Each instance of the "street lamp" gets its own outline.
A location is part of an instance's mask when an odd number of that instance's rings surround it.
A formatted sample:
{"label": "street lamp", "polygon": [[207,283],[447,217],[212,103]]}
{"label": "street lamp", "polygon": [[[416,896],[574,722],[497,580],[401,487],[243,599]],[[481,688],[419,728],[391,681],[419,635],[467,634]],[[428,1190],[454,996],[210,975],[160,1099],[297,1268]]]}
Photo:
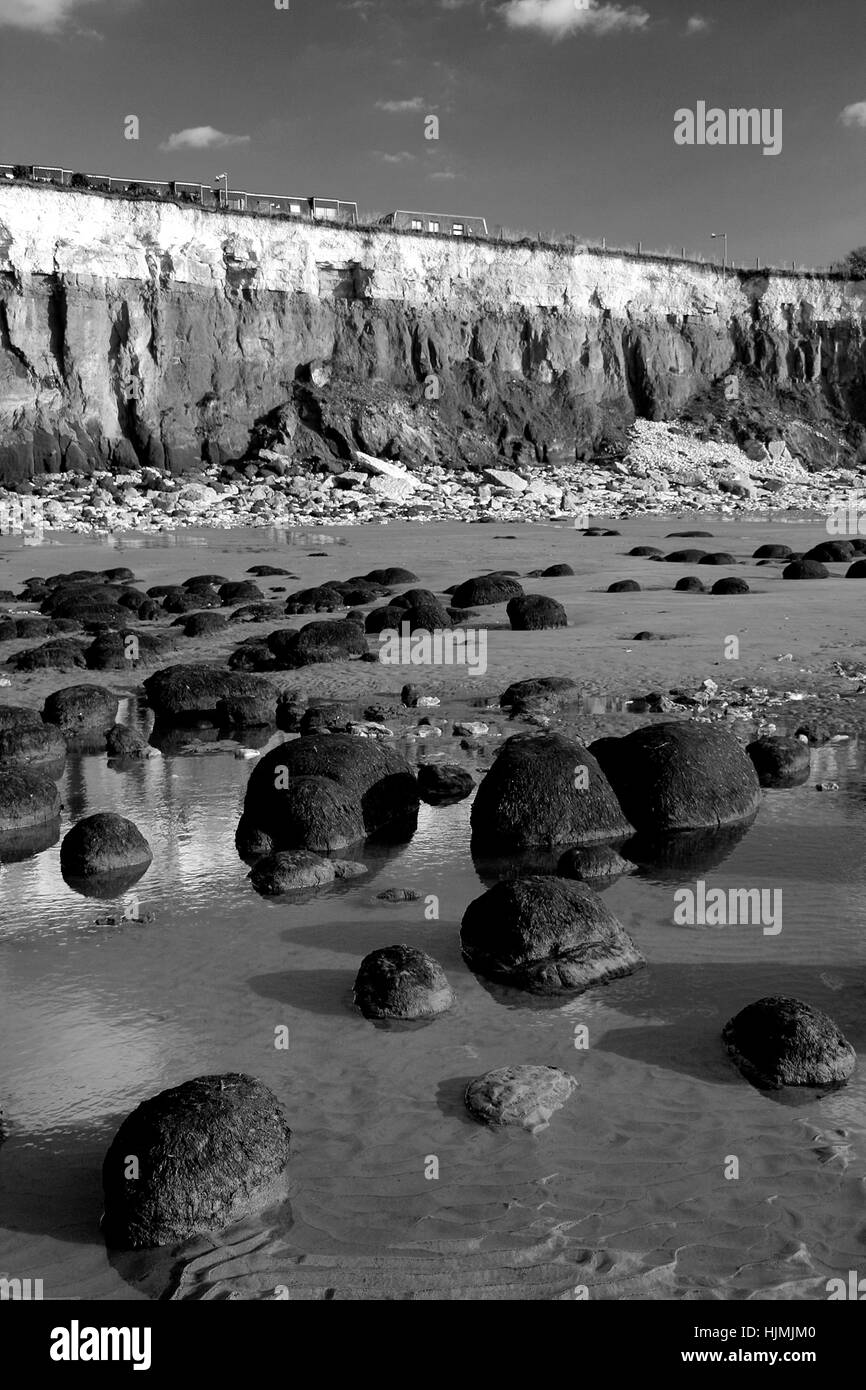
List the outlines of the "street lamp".
{"label": "street lamp", "polygon": [[710,234],[711,239],[724,239],[724,257],[723,268],[725,275],[726,273],[728,256],[728,237],[727,233],[716,234],[716,233]]}
{"label": "street lamp", "polygon": [[220,180],[223,180],[225,184],[225,205],[228,206],[228,176],[227,172],[225,172],[215,177],[218,184]]}

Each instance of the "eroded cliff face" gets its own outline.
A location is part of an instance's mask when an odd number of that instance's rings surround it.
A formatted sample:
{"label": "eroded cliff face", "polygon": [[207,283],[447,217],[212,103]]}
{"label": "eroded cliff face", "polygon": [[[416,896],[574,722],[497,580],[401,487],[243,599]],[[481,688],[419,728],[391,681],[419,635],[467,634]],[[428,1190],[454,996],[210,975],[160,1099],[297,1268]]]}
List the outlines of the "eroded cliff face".
{"label": "eroded cliff face", "polygon": [[861,435],[850,424],[866,422],[865,284],[803,276],[723,275],[713,268],[594,254],[286,222],[73,192],[0,185],[0,481],[14,481],[39,471],[136,460],[181,470],[201,460],[224,461],[243,457],[256,421],[274,412],[300,463],[326,453],[349,458],[353,445],[393,456],[437,452],[442,462],[486,462],[494,453],[579,457],[620,436],[636,414],[664,419],[701,400],[736,366],[777,400],[847,432],[854,447]]}

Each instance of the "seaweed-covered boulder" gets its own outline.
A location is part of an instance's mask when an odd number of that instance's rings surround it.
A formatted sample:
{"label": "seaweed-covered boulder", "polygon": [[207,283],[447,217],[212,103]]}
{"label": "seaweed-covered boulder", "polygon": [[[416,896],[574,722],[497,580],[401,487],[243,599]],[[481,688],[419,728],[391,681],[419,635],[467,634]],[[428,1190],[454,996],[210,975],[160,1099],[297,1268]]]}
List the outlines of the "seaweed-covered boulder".
{"label": "seaweed-covered boulder", "polygon": [[424,763],[418,766],[417,776],[420,795],[425,802],[435,805],[460,801],[470,796],[475,786],[474,779],[468,771],[460,766],[436,763]]}
{"label": "seaweed-covered boulder", "polygon": [[641,592],[641,587],[637,581],[631,580],[621,580],[613,583],[608,587],[607,592],[613,593]]}
{"label": "seaweed-covered boulder", "polygon": [[675,584],[675,591],[695,593],[706,593],[706,587],[704,583],[697,576],[684,576]]}
{"label": "seaweed-covered boulder", "polygon": [[110,583],[126,584],[135,582],[135,577],[133,571],[127,567],[111,567],[101,572],[101,576]]}
{"label": "seaweed-covered boulder", "polygon": [[[247,573],[257,578],[262,577],[294,577],[290,572],[282,568],[273,566],[268,564],[258,564],[248,568]],[[229,582],[225,580],[221,582]]]}
{"label": "seaweed-covered boulder", "polygon": [[341,593],[335,587],[324,585],[298,591],[288,597],[285,604],[285,614],[294,615],[325,611],[333,611],[347,606]]}
{"label": "seaweed-covered boulder", "polygon": [[795,998],[770,995],[747,1006],[726,1024],[722,1036],[728,1052],[745,1077],[761,1089],[779,1089],[790,1086],[824,1087],[844,1083],[855,1070],[856,1052],[833,1021],[824,1013]]}
{"label": "seaweed-covered boulder", "polygon": [[820,543],[805,553],[803,559],[809,561],[815,561],[823,564],[830,563],[849,562],[854,559],[856,552],[852,543],[848,540],[836,539]]}
{"label": "seaweed-covered boulder", "polygon": [[388,604],[382,607],[374,609],[365,617],[365,630],[368,634],[375,635],[385,632],[400,632],[402,623],[406,620],[406,609],[402,606]]}
{"label": "seaweed-covered boulder", "polygon": [[19,640],[29,640],[46,638],[56,634],[57,630],[54,622],[51,618],[34,616],[25,616],[15,620],[15,629],[14,636]]}
{"label": "seaweed-covered boulder", "polygon": [[367,873],[366,866],[350,861],[329,859],[307,851],[279,851],[262,857],[254,865],[249,875],[253,887],[263,896],[277,896],[289,893],[314,889],[333,883],[337,879],[352,878]]}
{"label": "seaweed-covered boulder", "polygon": [[29,708],[20,706],[0,705],[0,732],[6,732],[17,729],[22,729],[35,726],[40,727],[42,723],[41,714]]}
{"label": "seaweed-covered boulder", "polygon": [[375,569],[371,571],[364,577],[367,581],[389,587],[407,583],[416,583],[419,577],[408,569],[397,567],[387,567],[382,569]]}
{"label": "seaweed-covered boulder", "polygon": [[191,577],[184,581],[181,587],[188,590],[212,590],[217,591],[222,587],[230,583],[227,577],[216,574],[204,574]]}
{"label": "seaweed-covered boulder", "polygon": [[45,825],[55,820],[59,816],[61,807],[60,795],[55,782],[42,772],[32,769],[9,765],[0,777],[0,835]]}
{"label": "seaweed-covered boulder", "polygon": [[590,746],[619,800],[625,815],[638,830],[665,834],[685,830],[712,829],[752,817],[760,803],[760,785],[751,761],[734,735],[725,729],[696,722],[672,722],[641,727],[625,737],[600,739]]}
{"label": "seaweed-covered boulder", "polygon": [[[198,1078],[163,1092],[139,1106],[121,1125],[103,1162],[104,1209],[103,1232],[110,1247],[136,1249],[177,1244],[195,1236],[205,1235],[256,1213],[285,1198],[291,1134],[283,1108],[267,1087],[250,1076],[230,1074]],[[137,1158],[135,1174],[130,1173],[129,1155]]]}
{"label": "seaweed-covered boulder", "polygon": [[757,548],[752,558],[758,560],[789,560],[793,554],[791,548],[785,545],[771,544],[764,544]]}
{"label": "seaweed-covered boulder", "polygon": [[261,758],[249,778],[237,840],[239,852],[246,858],[251,843],[261,843],[260,832],[269,837],[274,849],[305,849],[328,854],[376,833],[409,834],[415,829],[419,800],[417,783],[408,764],[396,751],[379,741],[356,738],[349,734],[314,734],[275,748]]}
{"label": "seaweed-covered boulder", "polygon": [[42,716],[45,723],[55,725],[69,738],[89,734],[95,731],[102,733],[115,723],[118,707],[118,699],[116,695],[100,686],[86,685],[75,685],[54,692],[45,699]]}
{"label": "seaweed-covered boulder", "polygon": [[7,665],[18,672],[31,672],[45,669],[64,670],[85,669],[85,645],[80,641],[68,638],[57,638],[32,649],[20,652],[9,658]]}
{"label": "seaweed-covered boulder", "polygon": [[662,558],[664,553],[660,548],[649,545],[642,545],[632,548],[628,553],[629,557],[642,558]]}
{"label": "seaweed-covered boulder", "polygon": [[452,594],[453,606],[460,608],[506,603],[513,598],[521,597],[524,592],[522,586],[512,577],[497,572],[471,579],[457,585]]}
{"label": "seaweed-covered boulder", "polygon": [[469,905],[462,919],[461,940],[463,955],[471,969],[481,976],[536,994],[580,993],[591,987],[632,973],[646,962],[618,920],[588,884],[557,877],[536,875],[500,881]]}
{"label": "seaweed-covered boulder", "polygon": [[452,627],[452,617],[446,607],[431,593],[421,590],[410,591],[412,601],[403,606],[399,622],[395,626],[398,631],[402,632],[404,623],[410,634],[419,631],[431,633],[448,630]]}
{"label": "seaweed-covered boulder", "polygon": [[753,741],[745,748],[754,765],[761,786],[767,788],[788,788],[801,785],[809,779],[811,768],[811,757],[808,744],[794,737],[776,736],[764,736]]}
{"label": "seaweed-covered boulder", "polygon": [[275,714],[276,690],[263,677],[227,670],[219,665],[173,665],[156,672],[143,683],[147,700],[159,720],[169,723],[201,720],[218,723],[220,702],[238,699],[253,699],[269,702]]}
{"label": "seaweed-covered boulder", "polygon": [[212,634],[227,627],[227,620],[224,614],[220,612],[208,611],[200,612],[196,611],[183,616],[176,621],[181,628],[185,637],[195,638]]}
{"label": "seaweed-covered boulder", "polygon": [[552,598],[537,593],[513,598],[508,602],[506,611],[513,631],[541,630],[565,627],[568,625],[566,612],[562,605]]}
{"label": "seaweed-covered boulder", "polygon": [[716,581],[712,587],[711,593],[717,596],[750,594],[750,588],[747,582],[742,578],[729,576]]}
{"label": "seaweed-covered boulder", "polygon": [[60,861],[64,878],[75,879],[139,870],[143,873],[151,864],[153,856],[149,844],[133,822],[113,813],[97,813],[81,819],[67,832],[61,844]]}
{"label": "seaweed-covered boulder", "polygon": [[216,590],[203,588],[186,590],[166,596],[163,602],[163,608],[166,613],[182,616],[209,609],[218,609],[222,606],[222,602]]}
{"label": "seaweed-covered boulder", "polygon": [[143,758],[149,755],[149,748],[143,737],[126,725],[113,725],[106,731],[106,748],[109,759],[138,758]]}
{"label": "seaweed-covered boulder", "polygon": [[164,659],[174,648],[177,642],[176,633],[149,633],[122,629],[97,636],[85,650],[85,662],[88,669],[102,671],[116,670],[129,672],[141,666],[152,665]]}
{"label": "seaweed-covered boulder", "polygon": [[332,585],[341,595],[345,606],[365,606],[376,601],[389,593],[389,587],[363,579],[336,582]]}
{"label": "seaweed-covered boulder", "polygon": [[58,773],[62,771],[66,756],[66,741],[59,729],[43,723],[34,714],[32,723],[4,728],[0,727],[0,765],[12,763],[39,768]]}
{"label": "seaweed-covered boulder", "polygon": [[563,695],[567,691],[577,689],[577,683],[570,677],[549,677],[531,678],[512,683],[500,697],[500,707],[505,708],[521,707],[532,701],[542,697]]}
{"label": "seaweed-covered boulder", "polygon": [[454,1002],[454,994],[442,968],[438,962],[421,950],[403,944],[399,944],[371,952],[362,961],[354,986],[354,1002],[364,1016],[373,1019],[416,1020],[432,1018],[448,1010]]}
{"label": "seaweed-covered boulder", "polygon": [[560,734],[515,735],[506,741],[479,787],[471,812],[473,839],[480,844],[505,849],[598,843],[627,837],[633,832],[600,765],[586,747]]}
{"label": "seaweed-covered boulder", "polygon": [[573,577],[575,572],[569,564],[565,563],[560,563],[548,567],[541,571],[540,577],[548,578],[569,577]]}
{"label": "seaweed-covered boulder", "polygon": [[245,580],[221,585],[217,591],[219,598],[224,606],[235,606],[241,603],[247,603],[255,601],[261,601],[265,599],[265,595],[256,583],[252,581]]}
{"label": "seaweed-covered boulder", "polygon": [[553,1114],[561,1109],[578,1086],[575,1078],[558,1068],[533,1065],[522,1065],[494,1069],[472,1081],[467,1088],[464,1099],[468,1111],[481,1122],[498,1127],[517,1126],[534,1135],[546,1129]]}
{"label": "seaweed-covered boulder", "polygon": [[688,548],[672,552],[664,556],[664,560],[669,563],[688,564],[698,564],[704,559],[707,553],[701,550]]}
{"label": "seaweed-covered boulder", "polygon": [[728,566],[736,564],[736,560],[734,556],[727,552],[711,552],[703,556],[699,564],[707,566]]}
{"label": "seaweed-covered boulder", "polygon": [[233,624],[240,623],[251,623],[278,622],[282,618],[284,610],[282,605],[276,601],[266,601],[261,603],[246,605],[234,610],[229,616],[227,620]]}
{"label": "seaweed-covered boulder", "polygon": [[782,578],[786,580],[804,580],[825,579],[829,577],[829,573],[824,564],[814,559],[803,559],[795,560],[788,564],[782,572]]}
{"label": "seaweed-covered boulder", "polygon": [[258,673],[279,670],[279,664],[269,647],[265,637],[252,637],[244,640],[230,655],[227,664],[230,671],[245,673]]}
{"label": "seaweed-covered boulder", "polygon": [[217,703],[215,714],[216,722],[224,728],[237,729],[265,729],[275,724],[276,716],[275,689],[267,682],[263,682],[262,686],[254,691],[243,693],[239,692],[220,699]]}
{"label": "seaweed-covered boulder", "polygon": [[279,668],[284,670],[295,669],[309,665],[342,661],[361,656],[367,652],[367,644],[363,629],[355,622],[344,619],[308,623],[298,631],[287,629],[281,629],[271,633],[266,640],[269,649],[276,660]]}

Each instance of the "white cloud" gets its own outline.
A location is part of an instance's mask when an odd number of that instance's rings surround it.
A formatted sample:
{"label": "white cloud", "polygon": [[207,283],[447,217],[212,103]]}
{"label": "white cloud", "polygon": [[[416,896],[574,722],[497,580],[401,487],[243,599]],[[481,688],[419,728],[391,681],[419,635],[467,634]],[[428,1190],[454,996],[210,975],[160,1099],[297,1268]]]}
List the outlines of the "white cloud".
{"label": "white cloud", "polygon": [[454,181],[458,176],[453,170],[445,170],[437,171],[432,173],[428,176],[431,180],[444,181]]}
{"label": "white cloud", "polygon": [[94,3],[94,0],[0,0],[0,27],[11,27],[32,31],[48,33],[57,33],[84,5]]}
{"label": "white cloud", "polygon": [[394,153],[375,151],[375,157],[388,164],[400,164],[414,161],[417,156],[407,151],[402,151]]}
{"label": "white cloud", "polygon": [[510,28],[534,30],[557,40],[573,34],[587,33],[599,35],[644,29],[651,19],[648,12],[637,6],[623,6],[598,0],[509,0],[501,7],[500,13]]}
{"label": "white cloud", "polygon": [[416,112],[426,109],[423,97],[417,96],[403,100],[377,101],[376,108],[382,111],[390,113],[397,113]]}
{"label": "white cloud", "polygon": [[184,129],[172,134],[159,147],[162,151],[171,152],[190,149],[198,150],[224,148],[246,144],[250,142],[250,136],[246,135],[241,136],[224,133],[211,126],[200,126]]}
{"label": "white cloud", "polygon": [[686,27],[686,34],[690,35],[707,32],[711,27],[711,21],[704,17],[699,15],[694,15],[688,19]]}
{"label": "white cloud", "polygon": [[843,109],[839,118],[842,123],[849,127],[855,127],[866,128],[866,101],[859,102],[850,104]]}

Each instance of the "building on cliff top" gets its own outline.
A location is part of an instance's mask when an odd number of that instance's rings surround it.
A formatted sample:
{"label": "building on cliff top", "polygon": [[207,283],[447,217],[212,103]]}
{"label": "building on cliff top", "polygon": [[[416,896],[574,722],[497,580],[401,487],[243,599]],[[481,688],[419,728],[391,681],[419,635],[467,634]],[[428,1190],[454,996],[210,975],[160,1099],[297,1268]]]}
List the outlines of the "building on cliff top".
{"label": "building on cliff top", "polygon": [[380,225],[389,226],[395,229],[459,236],[488,236],[486,218],[478,216],[456,215],[416,211],[399,210],[388,214],[380,220]]}

